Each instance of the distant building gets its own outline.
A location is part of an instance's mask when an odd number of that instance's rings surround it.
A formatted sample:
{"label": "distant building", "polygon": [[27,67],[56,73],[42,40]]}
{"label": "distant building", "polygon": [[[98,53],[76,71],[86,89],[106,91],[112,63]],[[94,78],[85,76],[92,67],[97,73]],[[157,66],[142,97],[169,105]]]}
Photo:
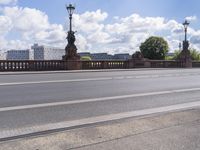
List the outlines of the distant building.
{"label": "distant building", "polygon": [[81,57],[83,56],[87,56],[91,57],[92,60],[127,60],[131,58],[131,55],[127,54],[129,53],[119,54],[112,55],[105,53],[96,53],[82,52],[83,53],[78,53]]}
{"label": "distant building", "polygon": [[109,60],[113,59],[113,56],[106,53],[95,53],[91,54],[91,59],[94,60]]}
{"label": "distant building", "polygon": [[62,56],[65,55],[65,50],[63,49],[51,47],[44,46],[40,46],[37,44],[35,44],[30,48],[33,49],[34,60],[62,60]]}
{"label": "distant building", "polygon": [[7,51],[6,59],[9,60],[29,60],[29,50],[11,50]]}
{"label": "distant building", "polygon": [[6,53],[1,51],[0,52],[0,60],[6,60]]}
{"label": "distant building", "polygon": [[166,56],[168,56],[172,57],[176,54],[174,53],[167,53]]}
{"label": "distant building", "polygon": [[79,57],[87,56],[91,57],[91,53],[89,52],[81,52],[77,54],[81,56]]}
{"label": "distant building", "polygon": [[131,58],[131,55],[129,53],[125,53],[123,54],[115,54],[113,57],[113,59],[122,60],[127,60]]}

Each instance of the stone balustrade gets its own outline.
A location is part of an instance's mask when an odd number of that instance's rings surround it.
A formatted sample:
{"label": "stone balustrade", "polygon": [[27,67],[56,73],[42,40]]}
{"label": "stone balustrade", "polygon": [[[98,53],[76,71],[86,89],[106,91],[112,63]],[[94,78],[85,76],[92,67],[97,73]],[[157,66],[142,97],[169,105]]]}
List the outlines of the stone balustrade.
{"label": "stone balustrade", "polygon": [[[42,61],[30,60],[19,61],[9,60],[0,60],[0,70],[1,72],[6,71],[43,71],[64,70],[73,70],[73,67],[69,67],[71,64],[75,66],[80,66],[79,68],[84,70],[97,69],[121,69],[142,68],[181,68],[185,67],[184,62],[180,61],[170,60],[172,61],[166,60],[150,60],[146,59],[140,60],[135,59],[132,59],[128,60],[114,60],[94,61],[74,61],[52,60],[44,60],[46,61],[40,60]],[[200,62],[198,61],[193,61],[192,64],[193,67],[200,67]],[[78,67],[74,68],[77,69],[77,68]]]}
{"label": "stone balustrade", "polygon": [[35,61],[27,60],[22,61],[8,60],[1,60],[0,63],[0,71],[42,71],[59,70],[65,70],[65,62],[63,61],[56,60],[40,61]]}

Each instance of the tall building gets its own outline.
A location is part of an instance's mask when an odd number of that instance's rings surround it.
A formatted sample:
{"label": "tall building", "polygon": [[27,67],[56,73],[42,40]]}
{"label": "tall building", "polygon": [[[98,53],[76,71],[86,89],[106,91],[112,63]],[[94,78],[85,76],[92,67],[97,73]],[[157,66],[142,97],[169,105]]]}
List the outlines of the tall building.
{"label": "tall building", "polygon": [[34,60],[61,60],[63,55],[65,55],[65,49],[55,48],[54,47],[40,46],[37,44],[35,44],[30,48],[33,49]]}
{"label": "tall building", "polygon": [[29,60],[29,50],[11,50],[7,51],[6,59],[9,60]]}

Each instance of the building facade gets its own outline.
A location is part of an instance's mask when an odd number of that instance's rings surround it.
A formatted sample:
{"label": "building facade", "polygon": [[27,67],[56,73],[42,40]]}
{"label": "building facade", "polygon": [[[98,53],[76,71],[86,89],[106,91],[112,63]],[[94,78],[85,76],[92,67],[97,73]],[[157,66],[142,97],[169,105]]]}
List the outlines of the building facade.
{"label": "building facade", "polygon": [[85,56],[89,56],[92,60],[127,60],[131,58],[131,55],[127,53],[121,54],[109,55],[111,54],[105,53],[96,53],[82,52],[83,53],[78,53],[81,57]]}
{"label": "building facade", "polygon": [[6,60],[6,52],[4,52],[0,50],[0,60]]}
{"label": "building facade", "polygon": [[29,60],[30,56],[29,55],[29,50],[9,50],[8,52],[7,50],[6,59],[9,60]]}
{"label": "building facade", "polygon": [[113,59],[120,60],[126,60],[131,59],[131,55],[129,53],[125,53],[123,54],[115,54],[113,57]]}
{"label": "building facade", "polygon": [[39,46],[38,44],[34,44],[31,48],[33,50],[33,54],[34,60],[62,60],[62,56],[66,55],[65,54],[65,50],[63,49],[51,47],[43,46]]}

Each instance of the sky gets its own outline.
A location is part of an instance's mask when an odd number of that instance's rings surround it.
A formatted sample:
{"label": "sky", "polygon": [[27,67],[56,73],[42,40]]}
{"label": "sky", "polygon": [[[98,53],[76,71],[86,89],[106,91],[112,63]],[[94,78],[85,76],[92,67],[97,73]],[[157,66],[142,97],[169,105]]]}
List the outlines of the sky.
{"label": "sky", "polygon": [[122,1],[116,0],[37,0],[0,0],[0,50],[19,49],[28,49],[35,43],[48,46],[63,48],[65,47],[67,43],[66,38],[69,24],[68,15],[65,5],[71,3],[76,6],[76,10],[73,16],[73,30],[76,31],[76,44],[78,48],[78,52],[106,52],[111,54],[116,53],[129,53],[131,54],[138,50],[141,43],[151,36],[160,36],[167,40],[170,48],[170,52],[177,50],[180,41],[184,39],[182,22],[186,19],[190,21],[190,25],[188,31],[190,43],[190,47],[200,51],[200,13],[199,8],[200,4],[200,0],[124,0]]}

